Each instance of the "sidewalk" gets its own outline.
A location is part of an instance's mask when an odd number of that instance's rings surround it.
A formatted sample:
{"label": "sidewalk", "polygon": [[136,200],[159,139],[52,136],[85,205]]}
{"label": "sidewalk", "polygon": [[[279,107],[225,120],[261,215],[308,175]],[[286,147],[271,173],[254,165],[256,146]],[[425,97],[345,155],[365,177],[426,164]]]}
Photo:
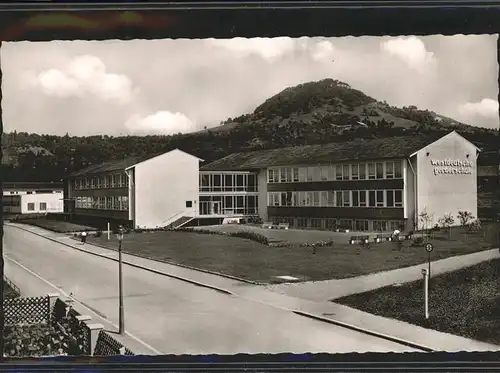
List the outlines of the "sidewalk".
{"label": "sidewalk", "polygon": [[[324,301],[336,299],[349,295],[361,293],[396,284],[401,284],[418,280],[422,278],[421,269],[428,268],[428,263],[418,265],[351,278],[300,283],[293,283],[273,285],[268,286],[268,289],[282,294],[314,301]],[[491,259],[500,258],[500,252],[497,248],[485,251],[470,254],[451,257],[431,262],[431,275],[433,276],[471,266]]]}
{"label": "sidewalk", "polygon": [[[403,322],[374,315],[327,301],[335,296],[332,290],[331,281],[316,282],[310,284],[323,286],[323,299],[306,299],[288,294],[282,294],[269,290],[277,286],[270,286],[266,287],[244,283],[218,276],[148,259],[137,257],[127,254],[122,254],[124,262],[149,269],[217,287],[230,292],[236,296],[296,312],[301,312],[324,319],[335,324],[369,331],[407,341],[423,346],[436,351],[498,351],[500,346],[480,342],[420,327]],[[350,292],[362,292],[366,289],[379,287],[388,282],[408,281],[420,278],[422,265],[411,267],[374,275],[364,276],[361,281],[356,278],[336,281],[350,281]],[[117,258],[117,252],[88,244],[83,245],[63,234],[55,235],[37,227],[14,225],[21,228],[43,236],[79,250],[83,250],[110,258]],[[452,262],[462,267],[483,261],[490,257],[498,257],[498,250],[490,250],[486,252],[472,254],[461,257],[454,261],[443,263],[454,257],[436,262],[433,273],[445,272],[453,269]],[[315,292],[314,287],[302,291]],[[342,288],[336,288],[339,295]],[[290,285],[309,285],[306,283]],[[368,281],[376,281],[374,285]]]}
{"label": "sidewalk", "polygon": [[[59,294],[62,300],[68,299],[68,294],[44,281],[36,275],[29,272],[7,258],[5,258],[4,265],[5,274],[7,278],[15,283],[20,289],[22,297],[39,297],[51,293],[55,293]],[[114,338],[132,351],[137,355],[155,355],[159,353],[135,337],[129,334],[119,335],[117,326],[94,311],[83,305],[75,301],[72,305],[74,309],[82,315],[87,315],[91,317],[92,323],[103,324],[103,330],[107,332]]]}

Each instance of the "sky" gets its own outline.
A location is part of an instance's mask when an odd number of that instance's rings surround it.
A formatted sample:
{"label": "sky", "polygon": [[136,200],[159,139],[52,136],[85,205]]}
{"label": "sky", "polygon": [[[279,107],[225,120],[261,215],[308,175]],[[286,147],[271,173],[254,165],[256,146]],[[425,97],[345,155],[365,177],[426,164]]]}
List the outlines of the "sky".
{"label": "sky", "polygon": [[3,42],[0,52],[0,59],[3,76],[2,86],[4,131],[29,132],[64,135],[136,135],[186,133],[217,125],[224,120],[251,112],[266,99],[286,88],[305,82],[331,78],[340,80],[376,99],[397,106],[415,105],[475,126],[494,128],[499,127],[497,43],[497,35],[445,36],[429,36],[313,38],[289,38],[138,40],[23,42]]}

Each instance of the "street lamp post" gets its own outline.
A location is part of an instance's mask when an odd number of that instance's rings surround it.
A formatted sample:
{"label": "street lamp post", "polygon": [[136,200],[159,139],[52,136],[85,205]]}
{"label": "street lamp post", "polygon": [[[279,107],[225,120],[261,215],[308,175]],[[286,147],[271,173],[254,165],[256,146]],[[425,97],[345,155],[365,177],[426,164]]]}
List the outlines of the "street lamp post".
{"label": "street lamp post", "polygon": [[122,264],[122,244],[124,233],[123,229],[120,225],[117,236],[119,244],[118,250],[119,256],[119,334],[123,334],[125,329],[124,326],[124,316],[123,293],[123,287]]}

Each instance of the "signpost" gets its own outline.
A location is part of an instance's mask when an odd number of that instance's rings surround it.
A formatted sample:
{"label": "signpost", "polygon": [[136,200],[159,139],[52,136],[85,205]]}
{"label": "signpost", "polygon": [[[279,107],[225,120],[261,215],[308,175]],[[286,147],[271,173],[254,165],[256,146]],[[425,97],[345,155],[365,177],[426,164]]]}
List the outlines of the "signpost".
{"label": "signpost", "polygon": [[123,288],[122,265],[122,243],[124,235],[124,231],[121,225],[118,230],[117,237],[119,244],[118,250],[119,254],[119,334],[124,334],[124,317],[123,296]]}
{"label": "signpost", "polygon": [[422,269],[422,274],[424,278],[424,311],[425,319],[428,319],[429,317],[429,304],[428,300],[429,296],[428,287],[429,274],[426,268]]}

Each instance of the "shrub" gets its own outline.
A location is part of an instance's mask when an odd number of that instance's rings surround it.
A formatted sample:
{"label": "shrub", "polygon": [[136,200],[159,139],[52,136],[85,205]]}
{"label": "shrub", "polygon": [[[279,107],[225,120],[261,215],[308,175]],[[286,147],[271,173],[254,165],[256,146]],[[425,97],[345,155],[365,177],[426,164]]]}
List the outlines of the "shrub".
{"label": "shrub", "polygon": [[102,236],[103,232],[99,230],[99,232],[98,230],[95,234],[95,237],[98,238]]}
{"label": "shrub", "polygon": [[229,234],[230,236],[235,237],[244,238],[252,240],[262,244],[267,245],[269,244],[268,239],[267,237],[261,234],[253,232],[243,231],[237,231],[239,232],[234,232]]}
{"label": "shrub", "polygon": [[423,246],[424,242],[424,238],[422,237],[416,237],[413,241],[411,245],[414,246]]}

